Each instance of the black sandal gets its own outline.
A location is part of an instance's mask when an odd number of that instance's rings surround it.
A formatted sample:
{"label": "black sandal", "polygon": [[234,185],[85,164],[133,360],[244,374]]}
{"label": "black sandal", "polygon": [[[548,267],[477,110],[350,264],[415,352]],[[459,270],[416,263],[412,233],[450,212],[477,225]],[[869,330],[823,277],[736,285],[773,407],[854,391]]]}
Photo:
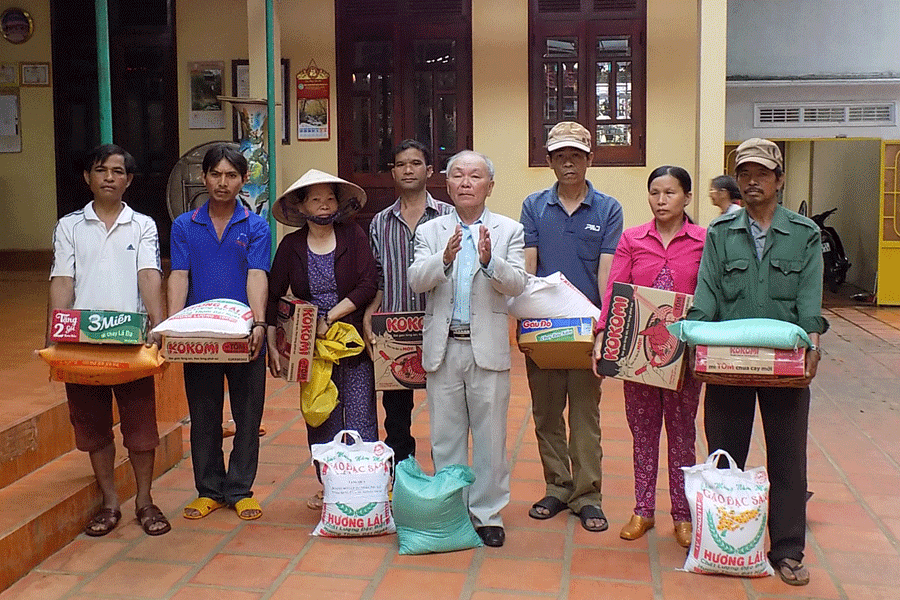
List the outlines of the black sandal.
{"label": "black sandal", "polygon": [[84,532],[87,536],[98,537],[105,536],[113,530],[121,519],[121,512],[117,509],[103,508],[96,514],[86,526]]}
{"label": "black sandal", "polygon": [[[567,508],[567,504],[555,497],[549,495],[533,504],[528,514],[532,518],[542,520],[550,519]],[[546,514],[538,511],[538,508],[542,508],[548,511]]]}
{"label": "black sandal", "polygon": [[[136,516],[145,534],[152,536],[157,536],[165,534],[171,530],[171,525],[163,513],[156,505],[151,503],[141,508],[136,510]],[[152,526],[159,523],[163,523],[166,525],[159,529],[151,529]]]}
{"label": "black sandal", "polygon": [[[793,559],[783,558],[776,563],[775,566],[779,576],[785,584],[796,586],[803,586],[808,584],[810,580],[808,569],[800,562]],[[801,578],[801,571],[806,570],[805,577]],[[788,561],[796,562],[792,566]],[[789,573],[792,577],[787,577]]]}
{"label": "black sandal", "polygon": [[[607,530],[609,526],[609,523],[600,507],[589,505],[585,505],[578,514],[580,518],[582,526],[585,530],[592,532],[602,532]],[[601,520],[602,524],[598,526],[588,524],[589,520]]]}

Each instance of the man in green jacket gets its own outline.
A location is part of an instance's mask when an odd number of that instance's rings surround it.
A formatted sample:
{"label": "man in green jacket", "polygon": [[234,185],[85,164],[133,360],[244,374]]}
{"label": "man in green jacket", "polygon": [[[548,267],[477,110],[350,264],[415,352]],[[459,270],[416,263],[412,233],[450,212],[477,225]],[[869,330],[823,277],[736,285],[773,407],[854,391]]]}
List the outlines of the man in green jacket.
{"label": "man in green jacket", "polygon": [[791,322],[807,331],[813,343],[806,353],[806,386],[799,388],[766,388],[707,385],[705,399],[705,430],[709,450],[726,449],[743,470],[752,432],[757,397],[765,434],[770,493],[769,530],[771,545],[768,558],[784,582],[795,586],[809,583],[809,570],[802,564],[806,524],[807,458],[806,454],[810,391],[808,385],[815,375],[821,355],[818,337],[829,328],[821,313],[823,271],[822,248],[818,227],[810,220],[778,205],[778,192],[784,184],[783,158],[778,146],[769,140],[754,138],[741,143],[736,152],[736,176],[746,209],[723,215],[709,226],[698,278],[698,283],[689,319],[711,321],[766,317]]}

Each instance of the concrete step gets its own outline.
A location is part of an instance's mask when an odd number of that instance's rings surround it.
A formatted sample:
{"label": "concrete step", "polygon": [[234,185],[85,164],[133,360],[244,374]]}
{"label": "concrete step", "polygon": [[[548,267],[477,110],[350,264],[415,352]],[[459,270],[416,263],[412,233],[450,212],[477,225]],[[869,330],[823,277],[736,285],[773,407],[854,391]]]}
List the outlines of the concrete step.
{"label": "concrete step", "polygon": [[[73,431],[69,419],[69,414],[62,383],[58,388],[54,386],[51,393],[33,397],[18,395],[0,404],[4,415],[0,421],[0,488],[5,487],[75,448]],[[15,411],[8,405],[15,401]]]}
{"label": "concrete step", "polygon": [[[101,496],[92,472],[87,454],[76,450],[72,450],[0,490],[0,557],[0,590],[5,589],[35,566],[69,542],[82,532],[86,523],[101,506]],[[159,423],[161,442],[156,452],[154,477],[157,477],[182,460],[182,438],[181,423]],[[126,450],[122,445],[120,432],[116,432],[117,457],[115,470],[117,489],[122,500],[135,494],[134,480]],[[123,519],[132,518],[131,508],[123,504]]]}
{"label": "concrete step", "polygon": [[[47,381],[48,368],[42,361],[35,359],[22,367],[18,376],[14,377],[8,372],[0,371],[0,390],[5,391],[0,401],[0,489],[6,486],[75,448],[72,427],[70,423],[64,384]],[[159,422],[179,422],[188,415],[184,389],[182,364],[171,364],[155,377],[157,416]],[[114,422],[118,422],[118,413],[114,402]]]}

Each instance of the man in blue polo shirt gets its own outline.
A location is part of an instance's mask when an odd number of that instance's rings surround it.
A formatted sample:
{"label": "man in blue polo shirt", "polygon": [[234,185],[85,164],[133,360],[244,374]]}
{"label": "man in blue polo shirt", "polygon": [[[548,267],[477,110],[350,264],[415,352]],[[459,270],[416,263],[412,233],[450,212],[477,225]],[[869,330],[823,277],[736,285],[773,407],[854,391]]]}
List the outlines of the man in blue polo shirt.
{"label": "man in blue polo shirt", "polygon": [[[270,233],[266,221],[238,201],[237,197],[248,176],[248,162],[234,146],[219,143],[206,153],[202,166],[203,178],[210,198],[203,206],[180,216],[173,222],[171,240],[171,273],[168,284],[169,313],[174,314],[186,306],[218,298],[228,298],[248,304],[253,311],[254,321],[250,339],[251,359],[249,363],[184,363],[184,379],[191,420],[191,455],[198,498],[183,509],[185,518],[197,520],[226,505],[234,507],[239,517],[245,520],[258,519],[262,513],[259,503],[251,496],[257,470],[259,449],[259,433],[265,394],[266,361],[264,355],[266,326],[264,319],[268,288],[267,275],[270,264]],[[236,428],[233,446],[226,472],[222,447],[223,431],[224,378],[228,380],[230,405]]]}
{"label": "man in blue polo shirt", "polygon": [[[523,204],[521,218],[525,233],[525,269],[533,275],[544,276],[559,271],[599,308],[617,244],[623,228],[622,209],[618,201],[596,190],[586,178],[586,171],[592,160],[591,133],[577,122],[560,122],[550,130],[547,141],[548,163],[556,175],[557,183],[548,189],[530,195]],[[606,531],[608,523],[601,507],[601,450],[599,416],[600,387],[591,369],[540,369],[526,354],[526,367],[531,393],[536,435],[546,483],[546,496],[531,507],[529,517],[542,520],[550,518],[567,508],[580,516],[582,526],[589,531]],[[564,413],[568,398],[568,441]]]}

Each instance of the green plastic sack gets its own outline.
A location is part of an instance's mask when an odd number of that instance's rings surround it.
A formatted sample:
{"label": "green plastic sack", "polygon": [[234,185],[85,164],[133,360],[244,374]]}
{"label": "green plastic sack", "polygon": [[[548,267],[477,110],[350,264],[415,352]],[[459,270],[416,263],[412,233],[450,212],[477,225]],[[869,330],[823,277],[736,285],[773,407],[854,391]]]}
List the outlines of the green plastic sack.
{"label": "green plastic sack", "polygon": [[400,555],[411,555],[453,551],[479,547],[483,545],[472,524],[463,496],[463,490],[474,482],[475,476],[471,468],[458,464],[445,466],[432,477],[424,473],[414,457],[409,457],[396,465],[392,510],[397,531]]}
{"label": "green plastic sack", "polygon": [[810,338],[804,330],[797,325],[780,320],[764,318],[752,318],[716,322],[694,321],[679,321],[666,326],[671,334],[690,345],[757,347],[784,349],[796,349],[801,346],[808,347],[812,345]]}

